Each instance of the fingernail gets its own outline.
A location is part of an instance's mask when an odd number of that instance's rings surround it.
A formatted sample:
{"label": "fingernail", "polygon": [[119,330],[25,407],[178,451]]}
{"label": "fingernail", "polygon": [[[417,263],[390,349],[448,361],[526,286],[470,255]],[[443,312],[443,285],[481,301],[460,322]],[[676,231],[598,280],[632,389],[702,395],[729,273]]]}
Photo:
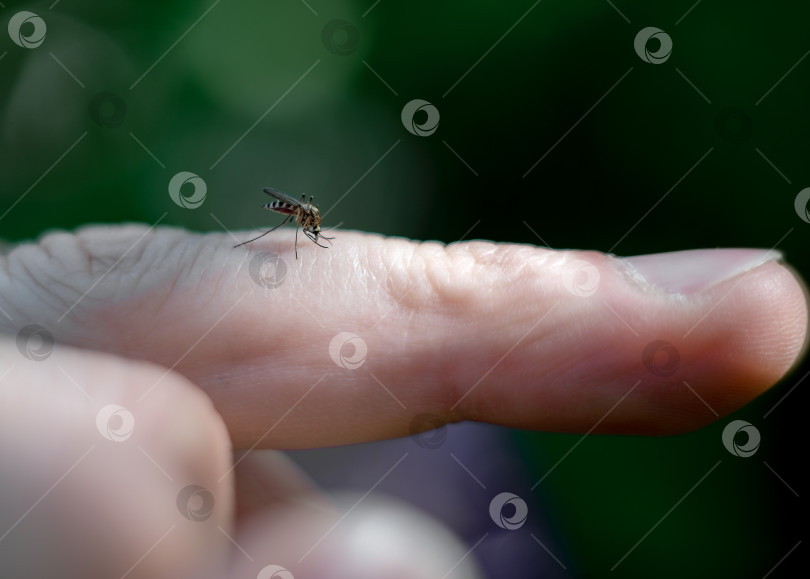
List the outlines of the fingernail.
{"label": "fingernail", "polygon": [[701,249],[627,257],[619,259],[627,274],[638,283],[647,287],[652,286],[669,293],[690,294],[699,292],[751,270],[768,262],[782,260],[782,254],[775,250],[753,249]]}

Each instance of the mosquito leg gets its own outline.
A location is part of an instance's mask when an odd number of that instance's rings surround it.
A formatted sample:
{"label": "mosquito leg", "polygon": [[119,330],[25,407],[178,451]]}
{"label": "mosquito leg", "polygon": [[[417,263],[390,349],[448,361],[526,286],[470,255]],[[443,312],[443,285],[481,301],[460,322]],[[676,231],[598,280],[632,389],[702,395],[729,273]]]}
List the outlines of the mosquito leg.
{"label": "mosquito leg", "polygon": [[[314,243],[320,247],[325,248],[329,248],[326,246],[321,245],[323,244],[318,243],[318,237],[311,233],[305,231],[305,235]],[[328,238],[323,238],[326,239]]]}
{"label": "mosquito leg", "polygon": [[295,246],[294,244],[295,250],[295,258],[297,261],[297,240],[298,226],[296,226],[295,241]]}
{"label": "mosquito leg", "polygon": [[274,231],[280,227],[287,223],[292,216],[288,216],[278,225],[256,237],[246,241],[238,244],[233,247],[236,248],[246,244],[257,240]]}
{"label": "mosquito leg", "polygon": [[[322,239],[327,241],[328,242],[332,245],[331,240],[335,239],[333,238],[335,237],[328,237],[321,234],[319,234],[312,240],[317,242],[318,239]],[[320,247],[326,247],[324,246],[320,245],[322,246]]]}

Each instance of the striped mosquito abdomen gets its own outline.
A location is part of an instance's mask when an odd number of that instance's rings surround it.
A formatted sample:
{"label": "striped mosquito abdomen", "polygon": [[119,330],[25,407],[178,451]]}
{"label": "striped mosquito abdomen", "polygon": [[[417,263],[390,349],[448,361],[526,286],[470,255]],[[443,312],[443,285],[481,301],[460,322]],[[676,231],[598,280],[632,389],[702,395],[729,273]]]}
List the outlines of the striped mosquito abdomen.
{"label": "striped mosquito abdomen", "polygon": [[289,215],[296,212],[296,207],[288,203],[281,201],[274,201],[263,206],[264,208],[272,211]]}

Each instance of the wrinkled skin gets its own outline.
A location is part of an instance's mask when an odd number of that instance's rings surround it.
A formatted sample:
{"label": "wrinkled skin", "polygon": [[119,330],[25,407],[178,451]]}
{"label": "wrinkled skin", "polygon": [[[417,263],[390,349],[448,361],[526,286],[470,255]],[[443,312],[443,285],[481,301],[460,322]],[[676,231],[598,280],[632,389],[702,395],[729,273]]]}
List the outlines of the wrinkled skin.
{"label": "wrinkled skin", "polygon": [[[282,455],[258,449],[310,448],[410,435],[414,416],[424,412],[442,421],[478,420],[527,429],[655,435],[689,432],[737,409],[777,382],[801,357],[806,339],[807,307],[803,285],[787,266],[743,252],[721,252],[688,283],[686,262],[707,258],[690,254],[671,264],[656,255],[630,265],[600,253],[555,251],[526,246],[473,242],[447,246],[341,231],[330,250],[300,243],[295,260],[291,228],[235,250],[238,240],[223,234],[196,235],[180,230],[129,226],[87,228],[75,234],[58,233],[9,251],[0,262],[0,322],[7,337],[0,344],[0,457],[3,465],[1,521],[16,524],[0,541],[0,553],[20,576],[147,577],[256,577],[263,564],[242,558],[233,545],[265,545],[261,560],[298,561],[338,520],[338,513]],[[330,534],[295,570],[295,578],[324,576],[412,577],[408,565],[380,570],[365,559],[361,547],[345,548],[350,527]],[[209,490],[216,506],[207,524],[191,524],[173,508],[179,490],[191,481]],[[127,409],[135,420],[130,439],[118,443],[99,436],[98,412],[111,403]],[[40,324],[57,342],[41,362],[22,356],[17,331],[30,324]],[[350,345],[332,340],[342,332],[358,336]],[[663,355],[648,349],[652,342],[669,344]]]}

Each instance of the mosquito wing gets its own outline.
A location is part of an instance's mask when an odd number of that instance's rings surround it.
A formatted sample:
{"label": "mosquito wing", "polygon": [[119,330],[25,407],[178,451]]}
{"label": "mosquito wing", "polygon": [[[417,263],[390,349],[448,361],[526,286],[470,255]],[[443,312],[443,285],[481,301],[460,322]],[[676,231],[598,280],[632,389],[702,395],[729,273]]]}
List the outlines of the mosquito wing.
{"label": "mosquito wing", "polygon": [[266,187],[262,189],[266,194],[275,198],[276,199],[293,207],[297,207],[301,205],[301,201],[293,198],[286,194],[271,188]]}

